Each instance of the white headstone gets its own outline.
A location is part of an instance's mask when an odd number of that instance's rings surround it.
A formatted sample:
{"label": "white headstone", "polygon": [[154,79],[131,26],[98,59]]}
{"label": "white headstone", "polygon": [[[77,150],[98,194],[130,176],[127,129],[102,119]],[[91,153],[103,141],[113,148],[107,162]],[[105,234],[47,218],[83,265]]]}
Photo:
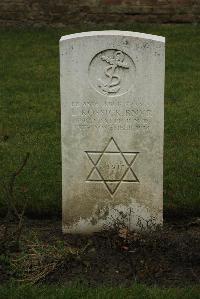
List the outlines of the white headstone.
{"label": "white headstone", "polygon": [[62,179],[63,201],[63,231],[67,233],[89,233],[111,227],[122,223],[132,229],[138,229],[149,224],[162,224],[163,218],[163,146],[164,124],[164,87],[165,57],[165,41],[164,37],[140,33],[117,31],[100,31],[74,34],[62,37],[60,41],[61,114],[62,140]]}

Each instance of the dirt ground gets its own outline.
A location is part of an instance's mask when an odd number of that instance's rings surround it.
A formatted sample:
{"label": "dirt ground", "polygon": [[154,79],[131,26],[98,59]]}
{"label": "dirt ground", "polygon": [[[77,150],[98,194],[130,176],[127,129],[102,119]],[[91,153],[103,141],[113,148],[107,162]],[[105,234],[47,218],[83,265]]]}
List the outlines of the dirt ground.
{"label": "dirt ground", "polygon": [[[5,249],[4,252],[0,252],[0,281],[5,282],[12,278],[21,281],[37,283],[39,282],[50,283],[58,283],[67,284],[73,282],[83,282],[89,285],[118,285],[128,286],[135,282],[142,282],[150,285],[175,286],[182,286],[200,283],[200,218],[194,218],[196,219],[176,221],[171,220],[166,223],[163,228],[153,232],[146,232],[140,233],[134,232],[130,232],[125,228],[120,228],[114,231],[106,231],[87,236],[75,235],[63,235],[61,229],[61,223],[57,221],[26,221],[21,237],[19,248]],[[9,228],[10,232],[14,231],[13,223]],[[2,229],[4,224],[0,224]]]}

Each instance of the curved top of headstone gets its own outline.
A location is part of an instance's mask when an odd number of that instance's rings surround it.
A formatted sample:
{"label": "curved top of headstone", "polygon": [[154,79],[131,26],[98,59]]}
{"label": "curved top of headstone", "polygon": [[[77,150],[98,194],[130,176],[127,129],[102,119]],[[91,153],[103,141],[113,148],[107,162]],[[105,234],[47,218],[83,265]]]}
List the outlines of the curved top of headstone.
{"label": "curved top of headstone", "polygon": [[165,43],[165,37],[160,36],[136,32],[127,31],[113,30],[106,30],[104,31],[96,31],[84,32],[66,35],[61,37],[60,42],[70,39],[81,38],[81,37],[100,36],[123,36],[128,37],[139,38],[143,39],[156,41]]}

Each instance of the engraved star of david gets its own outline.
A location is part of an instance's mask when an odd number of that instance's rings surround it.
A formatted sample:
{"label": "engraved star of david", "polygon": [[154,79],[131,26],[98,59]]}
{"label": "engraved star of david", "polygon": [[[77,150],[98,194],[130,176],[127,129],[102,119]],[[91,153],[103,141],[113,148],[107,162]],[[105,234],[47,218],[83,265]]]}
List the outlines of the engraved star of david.
{"label": "engraved star of david", "polygon": [[114,195],[121,183],[132,183],[139,182],[138,178],[132,168],[135,161],[139,152],[122,152],[113,137],[109,141],[105,148],[101,151],[85,151],[89,159],[92,164],[92,168],[86,180],[88,182],[103,182],[108,191],[112,195]]}

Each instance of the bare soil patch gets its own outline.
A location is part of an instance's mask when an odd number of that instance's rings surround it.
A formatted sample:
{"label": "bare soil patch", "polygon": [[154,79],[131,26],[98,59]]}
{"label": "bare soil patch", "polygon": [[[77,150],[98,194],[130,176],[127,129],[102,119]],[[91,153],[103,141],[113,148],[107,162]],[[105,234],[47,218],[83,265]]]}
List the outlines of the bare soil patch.
{"label": "bare soil patch", "polygon": [[[182,286],[199,283],[200,271],[200,222],[198,218],[186,222],[182,221],[166,223],[163,228],[153,232],[146,232],[140,233],[134,232],[130,232],[125,228],[120,228],[114,231],[106,231],[85,236],[79,235],[63,235],[61,229],[61,223],[57,221],[27,221],[24,227],[22,234],[19,249],[12,245],[0,251],[0,282],[5,282],[13,278],[19,281],[35,283],[39,282],[68,284],[75,281],[87,283],[89,285],[119,285],[128,286],[135,282],[141,282],[151,285],[174,286]],[[9,229],[10,231],[14,230],[14,224],[10,224]],[[3,221],[1,226],[1,231],[4,226]]]}

